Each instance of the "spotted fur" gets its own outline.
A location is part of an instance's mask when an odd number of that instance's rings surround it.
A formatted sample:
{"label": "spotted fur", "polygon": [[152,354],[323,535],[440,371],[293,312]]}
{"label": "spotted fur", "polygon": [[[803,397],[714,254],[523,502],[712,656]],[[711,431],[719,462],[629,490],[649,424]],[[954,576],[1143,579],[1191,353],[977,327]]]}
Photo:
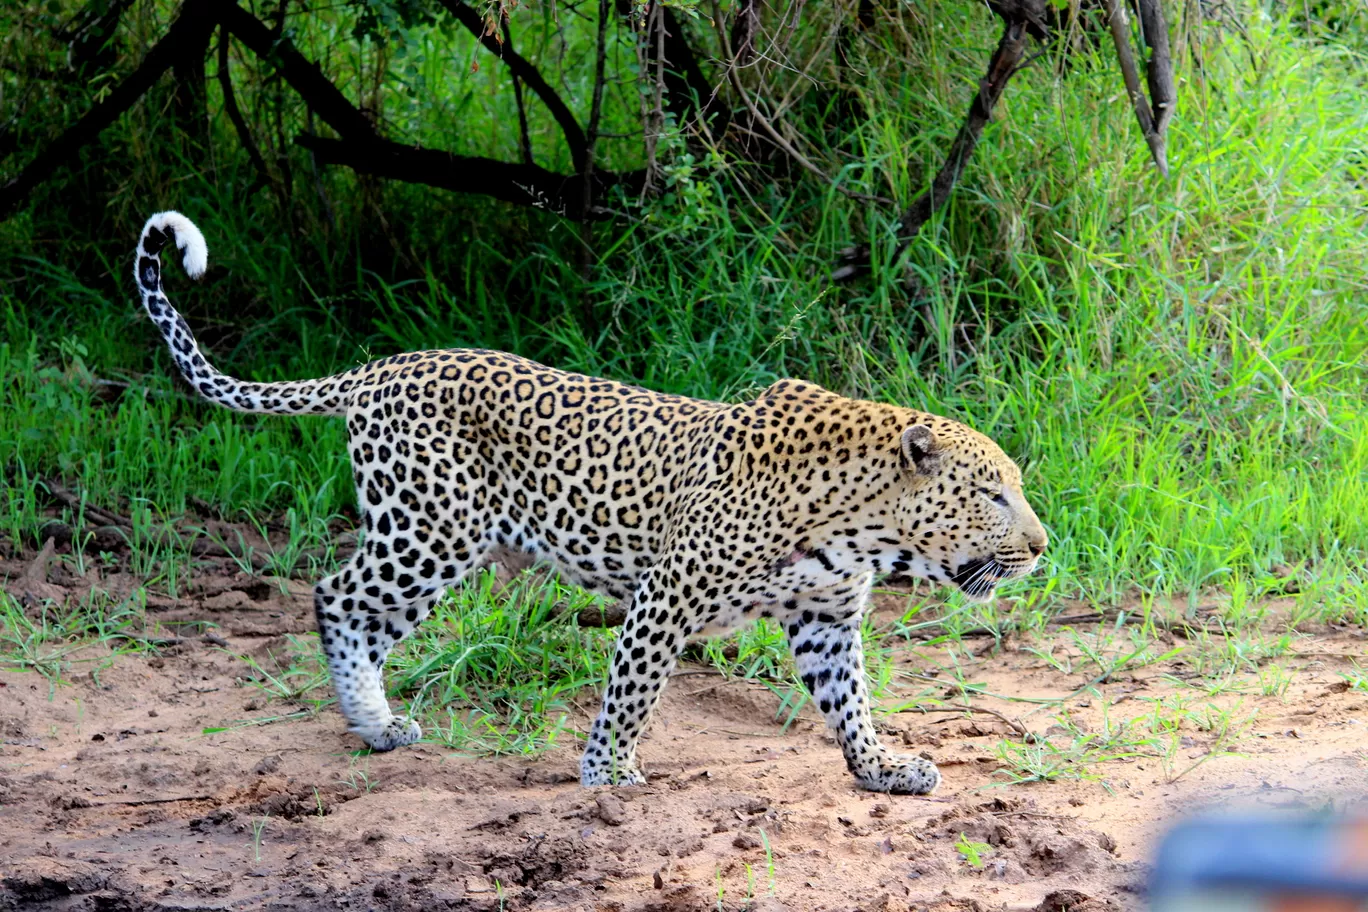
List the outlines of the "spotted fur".
{"label": "spotted fur", "polygon": [[389,750],[419,739],[418,724],[392,714],[381,680],[387,654],[426,617],[434,601],[498,545],[523,550],[556,566],[565,579],[631,602],[613,656],[610,679],[580,767],[584,785],[642,783],[636,746],[687,638],[722,633],[762,617],[776,618],[787,634],[800,676],[836,735],[852,774],[868,790],[925,794],[939,783],[938,770],[924,759],[894,754],[880,744],[871,721],[859,626],[874,577],[895,571],[957,586],[973,599],[988,599],[999,582],[1031,572],[1048,539],[1022,492],[1019,469],[991,440],[957,422],[904,408],[841,397],[809,383],[781,380],[751,402],[731,404],[694,400],[557,370],[508,354],[473,349],[402,354],[319,380],[261,384],[228,378],[207,364],[186,324],[162,292],[159,254],[169,242],[182,249],[189,274],[202,273],[208,256],[202,234],[185,216],[165,211],[146,222],[134,268],[145,306],[185,378],[206,398],[231,409],[260,413],[344,415],[365,536],[348,565],[315,587],[316,619],[342,711],[354,732],[375,750]]}

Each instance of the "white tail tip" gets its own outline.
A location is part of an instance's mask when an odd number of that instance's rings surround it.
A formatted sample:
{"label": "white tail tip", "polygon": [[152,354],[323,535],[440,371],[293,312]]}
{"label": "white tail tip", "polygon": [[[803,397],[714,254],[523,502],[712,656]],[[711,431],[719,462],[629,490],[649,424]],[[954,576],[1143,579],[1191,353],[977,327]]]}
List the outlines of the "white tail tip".
{"label": "white tail tip", "polygon": [[204,235],[191,220],[178,212],[169,210],[152,215],[145,224],[142,234],[144,238],[150,230],[170,231],[174,235],[176,245],[182,252],[184,269],[191,278],[199,278],[207,267],[208,250]]}

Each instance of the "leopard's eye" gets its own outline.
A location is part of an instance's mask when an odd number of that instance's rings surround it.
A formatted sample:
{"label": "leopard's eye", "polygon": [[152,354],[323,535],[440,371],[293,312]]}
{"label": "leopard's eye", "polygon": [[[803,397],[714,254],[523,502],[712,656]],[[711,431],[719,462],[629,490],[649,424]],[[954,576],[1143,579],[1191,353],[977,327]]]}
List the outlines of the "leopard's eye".
{"label": "leopard's eye", "polygon": [[1004,495],[1000,490],[996,492],[985,488],[980,488],[980,493],[989,498],[994,503],[1000,506],[1007,506],[1007,501]]}

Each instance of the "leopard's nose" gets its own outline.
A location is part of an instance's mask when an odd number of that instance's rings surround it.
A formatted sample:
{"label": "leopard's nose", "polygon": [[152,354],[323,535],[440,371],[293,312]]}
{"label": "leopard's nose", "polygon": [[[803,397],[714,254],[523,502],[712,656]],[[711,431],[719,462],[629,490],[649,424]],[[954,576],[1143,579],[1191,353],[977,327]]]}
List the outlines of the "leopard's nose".
{"label": "leopard's nose", "polygon": [[1038,557],[1046,548],[1048,540],[1043,532],[1037,537],[1032,537],[1027,539],[1027,547],[1033,556]]}

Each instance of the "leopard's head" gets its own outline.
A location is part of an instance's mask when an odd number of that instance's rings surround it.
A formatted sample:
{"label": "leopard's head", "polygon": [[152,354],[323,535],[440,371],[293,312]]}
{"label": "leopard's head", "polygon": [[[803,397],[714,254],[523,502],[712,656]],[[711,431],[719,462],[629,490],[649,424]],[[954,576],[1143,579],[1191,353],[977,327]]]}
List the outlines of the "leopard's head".
{"label": "leopard's head", "polygon": [[902,486],[898,499],[897,514],[902,550],[899,562],[913,575],[954,585],[973,601],[991,600],[998,584],[1033,572],[1049,538],[1022,491],[1020,469],[991,439],[955,421],[927,416],[902,431],[899,440],[899,463]]}

